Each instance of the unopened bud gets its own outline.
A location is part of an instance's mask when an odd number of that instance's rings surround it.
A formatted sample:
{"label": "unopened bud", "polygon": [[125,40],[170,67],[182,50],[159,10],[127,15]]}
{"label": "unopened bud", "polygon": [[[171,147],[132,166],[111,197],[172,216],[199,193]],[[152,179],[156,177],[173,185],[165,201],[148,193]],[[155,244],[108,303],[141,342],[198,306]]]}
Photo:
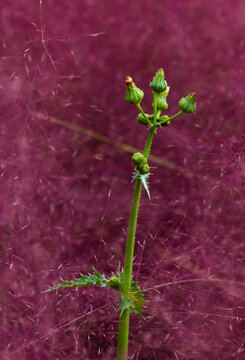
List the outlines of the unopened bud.
{"label": "unopened bud", "polygon": [[168,126],[170,123],[169,116],[165,115],[161,117],[160,117],[158,121],[159,125],[162,126]]}
{"label": "unopened bud", "polygon": [[144,94],[144,93],[141,89],[137,88],[135,84],[130,76],[127,76],[125,81],[126,83],[127,88],[125,98],[126,101],[132,104],[137,104],[141,102],[143,98]]}
{"label": "unopened bud", "polygon": [[[167,87],[167,89],[161,93],[159,95],[157,99],[157,110],[161,111],[162,112],[168,109],[168,106],[166,98],[169,92],[170,87]],[[152,105],[153,106],[154,102]]]}
{"label": "unopened bud", "polygon": [[182,112],[188,113],[193,112],[196,110],[196,94],[194,93],[192,93],[187,96],[183,98],[179,101],[179,105]]}
{"label": "unopened bud", "polygon": [[[149,122],[147,121],[148,120],[146,119],[150,120],[149,118],[150,116],[149,114],[145,114],[145,116],[141,113],[140,112],[137,118],[137,119],[139,123],[144,125],[148,125]],[[147,119],[146,118],[147,116]]]}
{"label": "unopened bud", "polygon": [[149,172],[149,166],[148,166],[146,158],[141,153],[137,152],[138,153],[134,153],[132,157],[132,161],[134,164],[136,168],[139,172],[141,174],[145,174]]}
{"label": "unopened bud", "polygon": [[163,92],[167,89],[167,85],[165,80],[164,77],[164,72],[162,68],[160,68],[157,72],[152,81],[150,84],[150,88],[151,88],[153,92],[157,93],[161,93]]}

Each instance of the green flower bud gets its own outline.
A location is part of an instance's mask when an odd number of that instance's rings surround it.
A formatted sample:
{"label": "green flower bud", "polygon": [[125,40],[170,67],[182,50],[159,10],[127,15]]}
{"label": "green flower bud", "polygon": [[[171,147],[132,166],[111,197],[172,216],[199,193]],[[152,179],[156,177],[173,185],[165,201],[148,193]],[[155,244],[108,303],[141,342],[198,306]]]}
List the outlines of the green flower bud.
{"label": "green flower bud", "polygon": [[182,112],[188,113],[192,112],[196,110],[196,94],[194,93],[192,93],[187,96],[183,98],[179,101],[179,105]]}
{"label": "green flower bud", "polygon": [[[139,113],[138,117],[137,118],[137,119],[139,123],[144,125],[148,125],[148,123],[145,117],[142,113]],[[150,115],[149,114],[145,114],[148,119],[149,119]]]}
{"label": "green flower bud", "polygon": [[[167,87],[167,88],[164,92],[160,93],[157,99],[157,110],[161,111],[162,112],[168,109],[168,106],[166,98],[169,92],[170,87]],[[152,105],[153,106],[154,102]]]}
{"label": "green flower bud", "polygon": [[167,85],[165,80],[164,77],[164,72],[162,68],[160,68],[157,72],[152,81],[150,84],[150,88],[151,88],[153,92],[157,93],[161,93],[163,92],[167,89]]}
{"label": "green flower bud", "polygon": [[158,119],[158,124],[161,126],[168,126],[170,123],[169,116],[165,115],[161,117]]}
{"label": "green flower bud", "polygon": [[144,94],[144,92],[138,88],[137,88],[135,84],[130,76],[127,76],[125,81],[126,83],[127,88],[125,98],[126,101],[132,104],[137,104],[141,102],[143,98]]}
{"label": "green flower bud", "polygon": [[136,168],[140,173],[141,174],[145,174],[149,172],[149,166],[148,166],[146,158],[141,153],[137,152],[138,153],[134,153],[132,157],[132,161],[134,164]]}

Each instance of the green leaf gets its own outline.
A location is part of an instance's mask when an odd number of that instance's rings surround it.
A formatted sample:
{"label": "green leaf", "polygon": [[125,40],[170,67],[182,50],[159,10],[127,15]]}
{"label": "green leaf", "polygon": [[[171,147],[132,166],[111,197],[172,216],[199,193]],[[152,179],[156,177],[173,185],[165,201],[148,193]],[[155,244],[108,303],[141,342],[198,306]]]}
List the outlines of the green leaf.
{"label": "green leaf", "polygon": [[119,305],[120,317],[121,317],[123,313],[127,308],[130,312],[130,313],[133,312],[133,305],[131,301],[127,296],[123,295],[121,295],[119,299]]}
{"label": "green leaf", "polygon": [[147,179],[149,177],[150,173],[149,173],[142,175],[143,174],[139,174],[139,176],[146,191],[149,198],[150,200],[150,193],[148,184]]}
{"label": "green leaf", "polygon": [[114,288],[112,289],[119,291],[117,292],[123,293],[123,286],[122,281],[123,283],[122,275],[119,270],[119,272],[117,274],[113,274],[107,281],[107,285],[105,286],[109,287]]}
{"label": "green leaf", "polygon": [[145,175],[141,174],[140,173],[138,170],[136,170],[133,176],[131,183],[137,179],[137,178],[141,178],[140,179],[146,191],[149,198],[150,200],[150,195],[149,186],[147,180],[148,176],[149,178],[150,173],[144,174]]}
{"label": "green leaf", "polygon": [[80,278],[75,278],[70,281],[68,281],[61,279],[60,284],[55,285],[44,291],[45,293],[60,289],[66,289],[82,287],[90,286],[94,286],[109,287],[119,292],[120,294],[119,303],[120,317],[127,308],[131,313],[134,313],[143,316],[142,313],[143,307],[146,301],[143,298],[143,292],[138,286],[136,282],[132,281],[130,291],[125,295],[123,284],[123,271],[114,274],[108,279],[102,274],[101,274],[94,269],[94,273],[86,276],[81,273]]}
{"label": "green leaf", "polygon": [[132,281],[131,285],[131,289],[127,295],[123,294],[121,296],[119,300],[120,317],[121,315],[122,317],[123,312],[127,309],[132,313],[138,314],[139,316],[143,317],[142,311],[144,305],[147,301],[143,299],[143,292],[138,286],[136,282]]}
{"label": "green leaf", "polygon": [[147,301],[143,299],[143,292],[138,286],[136,282],[132,282],[131,287],[131,289],[128,295],[129,299],[132,301],[133,305],[133,312],[141,316],[143,316],[142,312],[144,305]]}
{"label": "green leaf", "polygon": [[133,176],[131,183],[137,179],[140,174],[138,170],[136,170]]}
{"label": "green leaf", "polygon": [[94,273],[86,276],[87,275],[80,274],[80,278],[75,278],[70,281],[68,281],[61,279],[61,280],[60,284],[55,285],[46,290],[45,292],[48,292],[53,291],[59,289],[74,288],[90,286],[94,286],[109,287],[114,289],[120,292],[123,292],[122,277],[122,273],[118,272],[118,274],[112,274],[110,278],[108,279],[102,274],[101,274],[94,269]]}
{"label": "green leaf", "polygon": [[108,281],[105,277],[105,276],[99,273],[94,269],[94,273],[87,276],[86,276],[82,274],[80,278],[75,278],[70,281],[66,281],[62,279],[61,280],[60,284],[55,285],[46,290],[45,292],[48,292],[53,291],[58,289],[75,288],[89,286],[96,286],[106,287],[107,285],[107,281]]}

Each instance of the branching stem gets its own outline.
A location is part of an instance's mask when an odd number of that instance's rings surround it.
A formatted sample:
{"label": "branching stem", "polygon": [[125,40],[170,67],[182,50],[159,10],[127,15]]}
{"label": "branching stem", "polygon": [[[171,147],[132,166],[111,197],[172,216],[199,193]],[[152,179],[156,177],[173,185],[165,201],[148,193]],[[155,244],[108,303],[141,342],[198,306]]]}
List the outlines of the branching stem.
{"label": "branching stem", "polygon": [[140,103],[136,104],[137,107],[146,120],[149,126],[151,127],[152,125],[151,121],[150,121],[146,115],[141,107]]}
{"label": "branching stem", "polygon": [[[132,203],[130,215],[126,245],[124,265],[123,279],[124,291],[126,295],[130,291],[132,279],[132,270],[134,249],[136,228],[141,193],[142,187],[142,183],[140,179],[137,179],[136,181]],[[119,320],[118,341],[117,350],[117,360],[128,360],[128,346],[129,324],[130,311],[127,308],[120,317]],[[147,159],[149,155],[153,138],[155,133],[157,113],[157,96],[154,96],[153,109],[154,107],[154,115],[153,126],[149,128],[148,136],[143,153],[144,157]]]}
{"label": "branching stem", "polygon": [[[183,114],[183,111],[179,111],[179,112],[172,116],[167,119],[169,121]],[[157,124],[157,125],[161,125],[167,120],[165,120],[161,122],[161,118],[160,118],[158,123]]]}

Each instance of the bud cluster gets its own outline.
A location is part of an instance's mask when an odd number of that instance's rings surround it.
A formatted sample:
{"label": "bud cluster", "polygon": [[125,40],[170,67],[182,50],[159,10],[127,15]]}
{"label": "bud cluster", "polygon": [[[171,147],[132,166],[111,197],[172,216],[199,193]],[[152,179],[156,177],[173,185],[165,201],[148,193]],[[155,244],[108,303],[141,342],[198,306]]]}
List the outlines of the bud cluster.
{"label": "bud cluster", "polygon": [[154,100],[152,105],[154,110],[154,114],[148,114],[143,111],[140,104],[144,96],[144,92],[136,86],[131,77],[129,76],[126,77],[126,85],[127,89],[125,97],[125,100],[130,103],[135,104],[140,111],[140,113],[137,118],[137,119],[140,124],[147,125],[151,128],[153,127],[154,129],[158,126],[168,126],[171,120],[176,117],[184,113],[190,113],[196,110],[196,94],[192,93],[185,97],[184,97],[179,101],[180,111],[176,114],[170,117],[166,115],[161,116],[161,113],[168,109],[167,97],[169,93],[170,88],[167,84],[165,79],[164,72],[162,68],[160,68],[155,75],[149,85],[154,95]]}

